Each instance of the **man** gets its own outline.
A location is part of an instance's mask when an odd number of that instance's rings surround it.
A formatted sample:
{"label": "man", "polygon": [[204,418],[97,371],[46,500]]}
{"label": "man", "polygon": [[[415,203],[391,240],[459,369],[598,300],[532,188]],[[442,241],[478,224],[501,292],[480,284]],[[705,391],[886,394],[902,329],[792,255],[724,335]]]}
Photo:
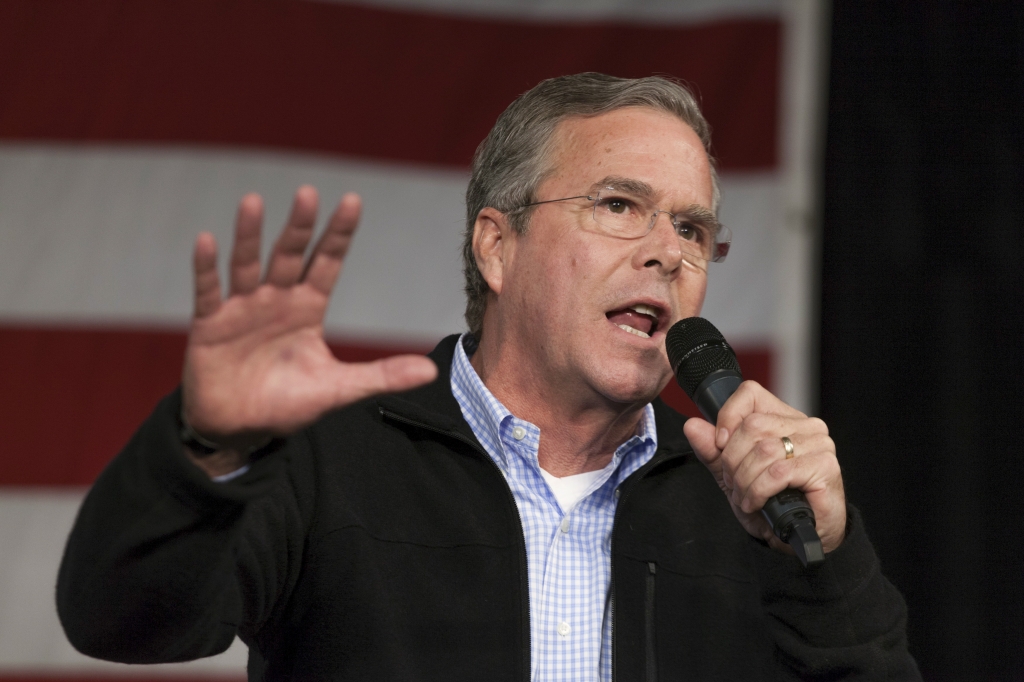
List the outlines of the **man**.
{"label": "man", "polygon": [[[264,273],[259,262],[261,201],[248,195],[239,206],[228,298],[222,300],[212,236],[200,235],[195,248],[195,312],[180,391],[165,399],[88,495],[69,541],[58,584],[58,609],[70,640],[84,653],[130,662],[183,660],[217,653],[239,634],[250,647],[249,679],[593,680],[834,678],[901,679],[918,675],[906,650],[903,601],[882,576],[857,515],[848,511],[835,451],[824,424],[791,408],[754,383],[744,383],[722,410],[717,427],[678,416],[655,399],[671,376],[663,346],[672,322],[700,313],[708,267],[725,237],[715,219],[718,201],[707,126],[688,91],[664,79],[624,80],[584,73],[544,82],[511,104],[477,152],[467,196],[466,262],[469,334],[443,340],[430,358],[400,357],[363,365],[337,363],[322,340],[322,318],[359,215],[358,198],[344,196],[311,256],[305,257],[316,215],[316,192],[302,187]],[[758,512],[767,498],[788,486],[805,491],[828,557],[821,568],[805,569],[772,534]],[[783,436],[792,442],[795,456],[787,459]]]}

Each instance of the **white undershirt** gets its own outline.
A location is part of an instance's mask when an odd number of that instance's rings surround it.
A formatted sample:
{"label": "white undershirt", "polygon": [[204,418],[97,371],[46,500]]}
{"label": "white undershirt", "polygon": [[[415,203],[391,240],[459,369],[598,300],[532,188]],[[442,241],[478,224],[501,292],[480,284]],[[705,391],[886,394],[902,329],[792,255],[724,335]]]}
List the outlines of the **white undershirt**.
{"label": "white undershirt", "polygon": [[554,476],[545,470],[541,468],[543,478],[554,495],[563,511],[567,513],[584,495],[595,481],[604,473],[604,469],[559,478]]}

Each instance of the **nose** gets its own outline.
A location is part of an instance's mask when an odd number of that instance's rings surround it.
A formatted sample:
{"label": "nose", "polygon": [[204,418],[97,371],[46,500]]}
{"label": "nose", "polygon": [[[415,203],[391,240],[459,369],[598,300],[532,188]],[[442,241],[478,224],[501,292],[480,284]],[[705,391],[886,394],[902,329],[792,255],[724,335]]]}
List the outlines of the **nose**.
{"label": "nose", "polygon": [[[683,261],[683,255],[677,234],[672,222],[672,216],[666,211],[658,210],[651,217],[651,226],[647,235],[638,241],[639,247],[636,255],[637,265],[647,268],[656,268],[662,275],[669,276],[678,271]],[[663,219],[661,214],[665,214]]]}

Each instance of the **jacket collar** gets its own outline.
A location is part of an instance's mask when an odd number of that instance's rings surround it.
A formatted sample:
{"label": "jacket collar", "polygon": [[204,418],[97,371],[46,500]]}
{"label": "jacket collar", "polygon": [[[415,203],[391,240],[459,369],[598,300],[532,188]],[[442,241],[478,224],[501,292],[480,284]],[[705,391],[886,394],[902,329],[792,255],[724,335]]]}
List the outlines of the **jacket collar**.
{"label": "jacket collar", "polygon": [[[460,335],[456,334],[444,337],[428,356],[438,366],[438,376],[433,382],[406,392],[378,397],[377,404],[380,409],[419,423],[478,442],[470,427],[463,417],[460,406],[451,392],[450,374],[453,357]],[[653,403],[659,445],[658,450],[668,456],[693,452],[683,433],[682,427],[687,418],[666,405],[659,397]]]}
{"label": "jacket collar", "polygon": [[466,438],[479,445],[478,441],[462,415],[461,409],[451,391],[450,372],[456,346],[460,337],[457,333],[443,338],[428,356],[438,367],[438,376],[433,382],[406,392],[382,396],[377,399],[378,407],[383,411],[393,413],[406,419]]}
{"label": "jacket collar", "polygon": [[664,451],[671,454],[692,454],[692,449],[683,432],[683,425],[688,418],[682,415],[664,403],[659,396],[652,403],[655,414],[655,421],[658,434],[659,451]]}

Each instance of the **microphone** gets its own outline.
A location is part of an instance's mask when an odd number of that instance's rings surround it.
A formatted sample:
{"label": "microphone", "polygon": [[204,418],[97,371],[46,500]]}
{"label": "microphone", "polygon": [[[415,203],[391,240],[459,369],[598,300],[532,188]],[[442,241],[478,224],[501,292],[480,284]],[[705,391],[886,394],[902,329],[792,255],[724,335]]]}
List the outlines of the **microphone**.
{"label": "microphone", "polygon": [[[709,422],[716,425],[719,410],[739,386],[743,379],[735,353],[718,330],[708,321],[699,317],[691,317],[675,323],[667,333],[666,348],[672,369],[679,384]],[[825,559],[820,539],[816,531],[813,512],[801,491],[788,488],[769,499],[761,511],[777,537],[790,545],[804,566],[820,564]]]}

